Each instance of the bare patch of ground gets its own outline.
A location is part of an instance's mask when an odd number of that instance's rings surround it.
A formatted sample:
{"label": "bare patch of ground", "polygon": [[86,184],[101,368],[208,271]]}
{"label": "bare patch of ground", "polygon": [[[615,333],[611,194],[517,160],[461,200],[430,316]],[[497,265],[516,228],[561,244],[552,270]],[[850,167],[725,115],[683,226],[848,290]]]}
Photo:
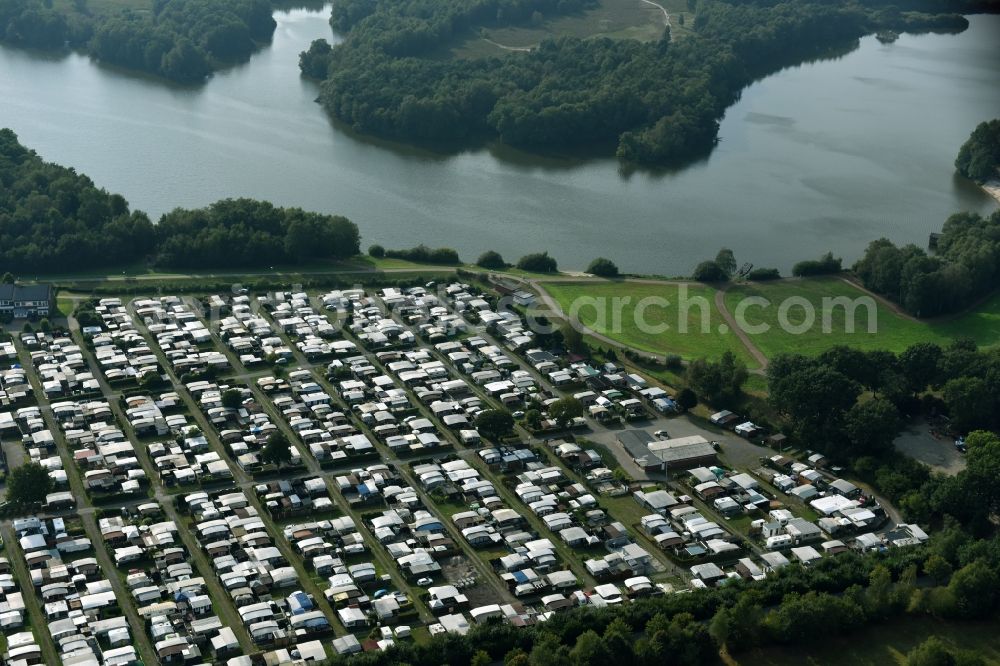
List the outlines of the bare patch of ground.
{"label": "bare patch of ground", "polygon": [[896,449],[938,471],[953,475],[964,469],[966,465],[964,455],[955,448],[953,438],[941,432],[933,432],[929,424],[922,420],[910,425],[895,441]]}
{"label": "bare patch of ground", "polygon": [[458,587],[460,591],[468,597],[470,606],[474,608],[479,606],[497,603],[497,593],[488,585],[481,582],[474,568],[465,556],[457,555],[441,561],[443,575],[449,583]]}

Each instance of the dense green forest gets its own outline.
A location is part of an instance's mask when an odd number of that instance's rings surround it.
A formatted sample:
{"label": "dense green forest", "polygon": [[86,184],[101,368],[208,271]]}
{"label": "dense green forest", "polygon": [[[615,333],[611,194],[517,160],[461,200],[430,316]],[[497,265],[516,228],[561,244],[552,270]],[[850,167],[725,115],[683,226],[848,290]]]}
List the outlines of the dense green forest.
{"label": "dense green forest", "polygon": [[969,178],[981,183],[998,178],[1000,165],[1000,118],[979,124],[969,138],[962,146],[956,159],[955,165],[959,172]]}
{"label": "dense green forest", "polygon": [[43,161],[37,154],[21,145],[12,130],[0,128],[0,264],[4,271],[26,274],[104,269],[146,261],[162,267],[263,267],[295,261],[350,257],[359,252],[359,235],[357,226],[345,218],[306,212],[297,208],[278,208],[269,203],[243,199],[221,201],[201,210],[176,210],[162,217],[156,226],[141,211],[131,211],[124,197],[101,190],[87,177],[70,169]]}
{"label": "dense green forest", "polygon": [[545,0],[349,0],[334,4],[332,25],[346,32],[346,40],[334,47],[319,39],[299,59],[305,74],[323,80],[321,101],[332,115],[362,132],[412,141],[468,142],[488,138],[537,151],[571,148],[614,149],[621,160],[642,163],[664,163],[688,158],[708,150],[716,139],[719,119],[749,82],[767,73],[851,45],[863,34],[883,28],[906,30],[963,30],[968,21],[958,14],[942,13],[972,6],[964,3],[929,0],[898,4],[848,1],[725,2],[718,0],[691,0],[690,7],[697,12],[690,36],[672,41],[668,31],[653,44],[626,40],[562,38],[543,42],[536,50],[505,57],[463,60],[437,57],[443,44],[475,28],[520,21],[533,13],[578,11],[576,2]]}
{"label": "dense green forest", "polygon": [[494,26],[528,22],[535,12],[547,15],[572,13],[597,4],[597,0],[404,0],[339,0],[332,5],[331,25],[340,32],[353,31],[352,39],[360,40],[391,55],[402,56],[417,55],[434,50],[471,28],[488,24]]}
{"label": "dense green forest", "polygon": [[140,211],[131,212],[125,198],[97,188],[89,178],[64,167],[44,162],[38,155],[21,145],[11,130],[3,128],[0,132],[0,267],[13,272],[67,271],[125,264],[147,255],[155,245],[154,229],[148,217]]}
{"label": "dense green forest", "polygon": [[259,43],[270,41],[275,25],[269,0],[152,0],[150,10],[133,8],[124,3],[122,9],[97,12],[91,10],[87,0],[66,3],[63,10],[53,8],[53,2],[45,0],[0,0],[0,39],[19,46],[55,50],[70,48],[78,49],[103,62],[147,72],[180,82],[200,82],[214,70],[226,64],[246,60]]}
{"label": "dense green forest", "polygon": [[177,209],[163,216],[155,227],[157,243],[153,257],[153,265],[183,268],[223,267],[262,267],[320,259],[344,259],[358,254],[360,237],[357,226],[346,218],[303,211],[299,208],[279,208],[266,201],[238,199],[217,202],[206,208],[193,210]]}
{"label": "dense green forest", "polygon": [[936,252],[932,255],[913,244],[900,247],[883,238],[870,243],[864,255],[853,268],[866,287],[893,300],[915,316],[930,317],[961,310],[1000,286],[1000,210],[986,217],[973,213],[954,214],[946,221],[936,243]]}
{"label": "dense green forest", "polygon": [[[931,317],[959,311],[1000,287],[1000,210],[986,217],[973,213],[958,213],[948,218],[936,238],[932,254],[911,243],[900,248],[885,238],[871,242],[864,255],[852,269],[867,288],[892,300],[914,315],[920,317]],[[1000,160],[1000,119],[980,123],[960,149],[955,165],[961,174],[980,182],[996,176]]]}

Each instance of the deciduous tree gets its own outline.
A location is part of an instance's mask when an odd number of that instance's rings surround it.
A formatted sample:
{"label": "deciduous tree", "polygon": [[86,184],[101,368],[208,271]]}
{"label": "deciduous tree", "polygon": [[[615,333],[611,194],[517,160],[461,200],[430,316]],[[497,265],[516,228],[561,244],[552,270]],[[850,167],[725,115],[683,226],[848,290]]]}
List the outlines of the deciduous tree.
{"label": "deciduous tree", "polygon": [[497,251],[489,250],[480,255],[476,262],[477,266],[492,270],[501,270],[507,267],[507,265],[503,258]]}
{"label": "deciduous tree", "polygon": [[293,457],[291,447],[291,443],[283,433],[276,431],[269,436],[261,452],[260,458],[263,463],[268,464],[273,464],[280,468],[291,461]]}
{"label": "deciduous tree", "polygon": [[47,470],[38,463],[29,462],[15,468],[8,477],[6,497],[9,502],[19,507],[26,507],[42,503],[52,488],[52,481]]}
{"label": "deciduous tree", "polygon": [[609,259],[600,257],[593,260],[587,267],[586,272],[597,276],[606,277],[617,277],[619,274],[619,270],[616,264]]}
{"label": "deciduous tree", "polygon": [[583,416],[584,410],[583,404],[577,399],[571,396],[567,396],[556,401],[549,406],[548,411],[550,417],[557,422],[560,428],[564,428],[574,419]]}
{"label": "deciduous tree", "polygon": [[513,432],[514,424],[514,420],[509,411],[497,409],[488,409],[479,413],[474,420],[474,424],[478,431],[486,437],[494,441],[497,441]]}

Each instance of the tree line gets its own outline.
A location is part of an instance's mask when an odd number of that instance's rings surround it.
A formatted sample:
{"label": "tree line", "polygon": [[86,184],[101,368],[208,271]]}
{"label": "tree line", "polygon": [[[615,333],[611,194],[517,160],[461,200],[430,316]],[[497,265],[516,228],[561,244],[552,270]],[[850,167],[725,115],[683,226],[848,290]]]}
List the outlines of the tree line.
{"label": "tree line", "polygon": [[155,226],[144,212],[131,210],[124,197],[101,190],[86,176],[64,167],[45,162],[35,153],[20,144],[14,131],[0,128],[0,265],[14,273],[73,272],[147,262],[163,267],[184,268],[226,267],[259,268],[297,261],[346,258],[359,251],[359,233],[356,224],[342,217],[307,212],[297,208],[280,208],[266,202],[243,199],[221,201],[199,210],[177,209],[163,216]]}
{"label": "tree line", "polygon": [[[929,318],[955,312],[968,307],[1000,287],[1000,210],[986,216],[968,212],[956,213],[946,220],[940,233],[932,236],[934,252],[930,253],[912,243],[899,247],[885,237],[872,241],[851,270],[866,288],[893,301],[915,317]],[[736,275],[736,260],[731,250],[723,247],[714,259],[699,262],[692,275],[693,280],[711,283],[728,281]],[[828,252],[817,259],[797,262],[791,270],[794,277],[811,277],[841,273],[844,269],[841,259]],[[776,269],[755,269],[746,273],[746,280],[776,280],[780,275]]]}
{"label": "tree line", "polygon": [[995,119],[978,125],[969,138],[961,147],[955,162],[956,169],[965,176],[980,183],[997,178],[1000,165],[1000,119]]}
{"label": "tree line", "polygon": [[961,310],[1000,286],[1000,210],[986,217],[973,213],[958,213],[948,218],[936,240],[936,250],[933,255],[911,243],[900,248],[884,237],[870,243],[863,256],[855,265],[853,270],[867,288],[896,302],[908,312],[919,317],[931,317]]}
{"label": "tree line", "polygon": [[422,244],[406,249],[386,249],[377,243],[368,248],[369,255],[375,258],[389,257],[413,262],[443,265],[457,265],[461,263],[459,256],[456,250],[444,247],[440,248],[431,248]]}
{"label": "tree line", "polygon": [[953,426],[962,433],[981,429],[1000,430],[1000,349],[979,349],[972,340],[958,339],[945,348],[930,342],[917,342],[898,354],[882,350],[864,351],[844,346],[832,347],[816,357],[788,354],[778,355],[770,362],[767,373],[770,405],[787,421],[789,432],[828,455],[845,462],[862,455],[881,455],[889,450],[901,415],[925,412],[948,415]]}
{"label": "tree line", "polygon": [[177,209],[163,216],[155,227],[157,243],[152,260],[153,265],[193,268],[216,267],[262,267],[324,259],[344,259],[358,254],[360,237],[357,226],[345,217],[304,211],[300,208],[279,208],[269,202],[246,199],[226,199],[201,209]]}
{"label": "tree line", "polygon": [[[738,276],[750,281],[766,281],[778,279],[782,276],[777,268],[762,267],[754,268],[748,264],[737,273],[738,265],[733,251],[728,248],[721,248],[714,259],[700,262],[695,268],[691,276],[693,280],[709,283],[726,282]],[[828,251],[817,260],[805,260],[797,262],[792,269],[792,275],[796,277],[812,277],[822,275],[836,274],[843,271],[841,258],[835,257]]]}
{"label": "tree line", "polygon": [[0,39],[19,46],[51,50],[78,49],[103,62],[151,73],[175,81],[189,83],[202,81],[214,70],[227,64],[246,60],[259,44],[270,40],[276,25],[269,0],[153,0],[151,12],[128,9],[93,11],[86,0],[63,3],[56,9],[50,0],[0,0]]}
{"label": "tree line", "polygon": [[520,20],[534,12],[578,10],[581,4],[544,0],[490,0],[438,2],[427,0],[351,0],[334,4],[332,23],[348,34],[336,47],[320,39],[300,56],[301,71],[323,81],[320,100],[331,114],[361,132],[417,142],[466,143],[486,137],[538,151],[571,147],[614,147],[619,159],[639,163],[670,163],[703,153],[713,145],[722,113],[753,79],[776,69],[826,54],[831,46],[852,44],[859,36],[883,27],[922,29],[961,28],[967,23],[962,16],[939,13],[953,4],[925,3],[932,14],[921,24],[923,14],[845,1],[823,2],[730,3],[714,0],[690,2],[696,13],[691,36],[672,41],[667,30],[660,40],[645,44],[630,40],[559,38],[545,41],[529,53],[511,54],[502,58],[454,59],[427,57],[461,33]]}
{"label": "tree line", "polygon": [[743,396],[743,387],[749,376],[746,364],[740,360],[730,351],[725,351],[718,361],[712,361],[705,358],[694,359],[688,366],[685,375],[688,384],[694,395],[717,407],[734,407]]}

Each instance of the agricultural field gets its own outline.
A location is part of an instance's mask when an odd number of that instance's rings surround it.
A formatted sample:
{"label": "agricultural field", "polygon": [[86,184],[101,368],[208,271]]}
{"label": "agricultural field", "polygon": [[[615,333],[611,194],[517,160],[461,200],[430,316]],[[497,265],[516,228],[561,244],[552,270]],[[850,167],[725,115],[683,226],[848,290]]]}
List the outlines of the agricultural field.
{"label": "agricultural field", "polygon": [[452,50],[452,56],[466,58],[498,56],[512,52],[528,50],[545,40],[560,37],[630,39],[641,41],[653,41],[660,38],[665,26],[664,11],[670,13],[673,35],[681,35],[687,31],[680,23],[683,13],[685,25],[694,18],[688,13],[687,4],[681,0],[650,2],[643,0],[602,0],[598,6],[578,14],[545,18],[533,25],[512,26],[489,30],[471,36]]}
{"label": "agricultural field", "polygon": [[[678,285],[631,282],[546,282],[543,287],[558,303],[565,313],[574,314],[588,328],[633,347],[649,352],[662,354],[675,353],[688,360],[704,356],[716,358],[729,350],[753,368],[753,359],[733,333],[720,334],[720,327],[725,325],[722,316],[715,307],[716,288],[696,283],[686,284],[686,298],[690,304],[685,316],[678,304],[683,295]],[[646,301],[652,305],[643,308],[644,299],[666,299],[667,303]],[[639,319],[649,325],[649,330],[641,330]],[[615,309],[620,311],[620,325],[616,324]],[[703,315],[707,322],[707,333],[702,324]],[[682,323],[687,328],[686,334],[680,331]],[[597,307],[607,312],[602,318]],[[615,298],[620,299],[620,307],[615,305]]]}

